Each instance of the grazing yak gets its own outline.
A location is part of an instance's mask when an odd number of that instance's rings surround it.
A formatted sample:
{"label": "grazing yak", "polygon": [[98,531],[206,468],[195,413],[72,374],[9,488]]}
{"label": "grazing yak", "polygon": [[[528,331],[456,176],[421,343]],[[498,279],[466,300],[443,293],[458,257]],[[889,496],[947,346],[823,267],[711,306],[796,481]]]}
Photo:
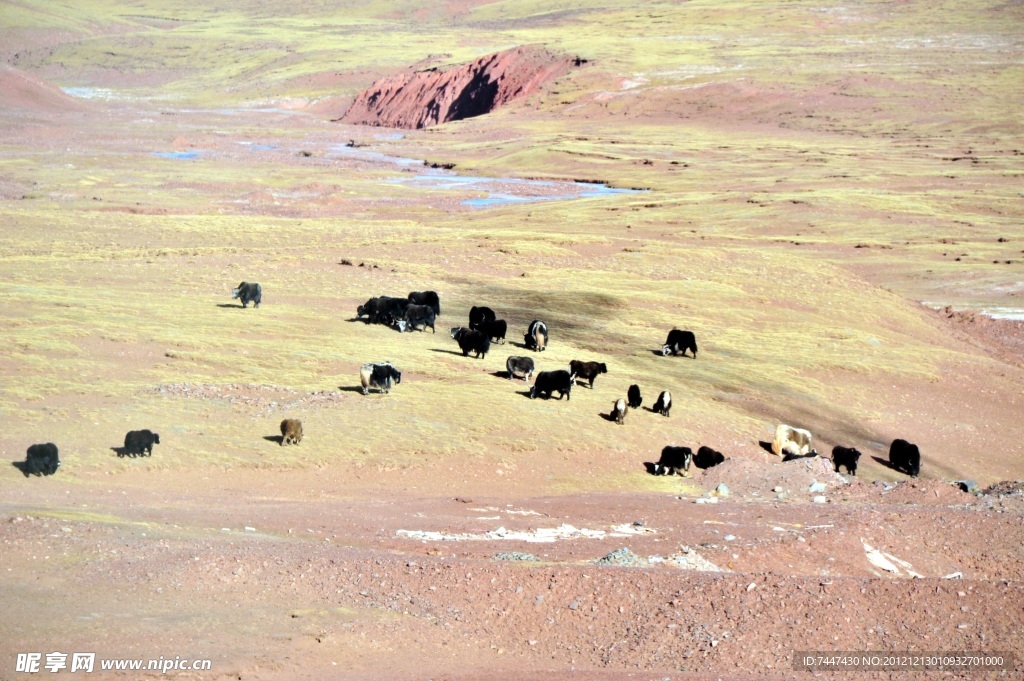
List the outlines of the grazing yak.
{"label": "grazing yak", "polygon": [[559,392],[559,401],[564,395],[569,401],[572,386],[574,385],[575,377],[565,370],[558,370],[554,371],[547,371],[541,372],[536,375],[535,381],[530,393],[530,398],[533,399],[539,395],[547,399],[551,397],[554,391]]}
{"label": "grazing yak", "polygon": [[35,444],[28,447],[26,453],[25,474],[46,475],[51,475],[56,473],[57,469],[61,464],[58,454],[58,449],[54,443],[47,443],[45,444]]}
{"label": "grazing yak", "polygon": [[921,459],[920,452],[918,446],[902,439],[895,439],[891,445],[889,453],[889,461],[894,469],[904,472],[913,477],[917,477],[920,471]]}
{"label": "grazing yak", "polygon": [[687,472],[689,469],[693,460],[693,453],[691,448],[682,446],[667,446],[662,449],[660,460],[656,463],[644,462],[648,472],[654,475],[673,475],[680,472]]}
{"label": "grazing yak", "polygon": [[464,356],[468,356],[469,352],[474,352],[477,358],[484,358],[489,351],[490,347],[490,340],[483,332],[463,327],[455,327],[450,330],[451,337],[457,341]]}
{"label": "grazing yak", "polygon": [[629,408],[638,409],[642,403],[642,398],[639,386],[634,384],[629,387],[627,394]]}
{"label": "grazing yak", "polygon": [[368,323],[392,325],[404,317],[406,309],[411,303],[410,299],[385,296],[370,298],[366,303],[357,307],[357,318],[368,317]]}
{"label": "grazing yak", "polygon": [[421,325],[424,332],[427,327],[431,328],[432,333],[436,333],[435,326],[436,313],[433,308],[427,305],[421,305],[413,304],[406,307],[404,315],[398,324],[401,332],[407,330],[411,331],[416,330]]}
{"label": "grazing yak", "polygon": [[698,468],[705,470],[720,464],[724,462],[725,457],[718,451],[706,446],[701,446],[693,459],[693,464]]}
{"label": "grazing yak", "polygon": [[153,444],[160,444],[159,435],[145,428],[144,430],[130,431],[125,435],[123,452],[118,456],[143,456],[147,455],[152,456]]}
{"label": "grazing yak", "polygon": [[499,342],[500,344],[504,344],[506,340],[507,330],[507,322],[504,320],[496,320],[484,321],[475,328],[477,330],[486,335],[493,341]]}
{"label": "grazing yak", "polygon": [[533,320],[529,326],[527,332],[524,336],[525,345],[529,349],[540,352],[546,350],[546,346],[549,339],[548,330],[545,323],[539,320]]}
{"label": "grazing yak", "polygon": [[297,445],[302,441],[303,435],[303,429],[301,421],[297,419],[283,419],[280,425],[280,429],[282,437],[280,444],[283,446],[289,444],[293,444]]}
{"label": "grazing yak", "polygon": [[436,316],[440,316],[441,312],[438,293],[432,291],[425,291],[421,292],[409,292],[408,299],[413,304],[430,306]]}
{"label": "grazing yak", "polygon": [[613,404],[611,415],[617,424],[622,425],[624,421],[628,408],[625,400],[619,397]]}
{"label": "grazing yak", "polygon": [[814,456],[816,452],[812,449],[812,434],[806,430],[792,427],[781,423],[777,428],[771,446],[772,452],[785,459]]}
{"label": "grazing yak", "polygon": [[577,360],[570,361],[570,372],[575,375],[578,379],[587,379],[589,382],[589,387],[593,390],[594,381],[598,375],[608,373],[606,363],[590,362],[584,362]]}
{"label": "grazing yak", "polygon": [[496,320],[496,314],[490,307],[477,307],[475,306],[471,308],[469,315],[469,328],[472,330],[478,330],[481,325],[487,322],[492,322]]}
{"label": "grazing yak", "polygon": [[856,476],[856,470],[861,453],[858,449],[839,446],[835,446],[832,451],[832,461],[835,468],[835,472],[839,472],[841,466],[846,467],[848,474]]}
{"label": "grazing yak", "polygon": [[382,363],[367,363],[363,365],[360,370],[360,376],[362,388],[362,393],[366,395],[371,387],[378,388],[382,394],[387,394],[393,385],[401,383],[401,372],[394,367],[390,362],[384,362]]}
{"label": "grazing yak", "polygon": [[685,357],[687,350],[691,351],[695,360],[697,353],[697,346],[694,333],[690,331],[685,331],[674,328],[669,333],[666,341],[661,350],[662,356],[681,354]]}
{"label": "grazing yak", "polygon": [[669,391],[666,390],[661,392],[652,410],[668,418],[672,404],[672,398]]}
{"label": "grazing yak", "polygon": [[241,300],[243,308],[246,308],[249,302],[253,302],[256,309],[260,306],[262,294],[262,289],[260,283],[250,283],[242,281],[232,292],[232,298]]}
{"label": "grazing yak", "polygon": [[506,362],[506,368],[509,374],[508,379],[521,377],[523,380],[528,382],[535,370],[534,359],[526,357],[509,356]]}

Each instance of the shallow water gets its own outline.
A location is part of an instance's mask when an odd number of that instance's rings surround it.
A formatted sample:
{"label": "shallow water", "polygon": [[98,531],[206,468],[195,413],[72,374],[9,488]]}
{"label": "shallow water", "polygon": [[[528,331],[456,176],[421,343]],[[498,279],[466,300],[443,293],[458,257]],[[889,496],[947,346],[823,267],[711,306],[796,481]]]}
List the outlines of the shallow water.
{"label": "shallow water", "polygon": [[193,151],[169,152],[150,152],[155,156],[163,158],[183,160],[194,160],[198,158],[201,152],[197,150],[191,150]]}
{"label": "shallow water", "polygon": [[[610,187],[606,184],[548,180],[533,180],[476,176],[462,176],[449,171],[439,171],[423,173],[407,178],[394,178],[391,182],[414,185],[434,189],[484,192],[487,196],[470,198],[460,201],[461,205],[477,208],[485,208],[509,204],[556,200],[569,200],[583,198],[593,198],[621,194],[638,193],[647,190],[641,190]],[[515,193],[508,191],[509,186],[516,187]]]}

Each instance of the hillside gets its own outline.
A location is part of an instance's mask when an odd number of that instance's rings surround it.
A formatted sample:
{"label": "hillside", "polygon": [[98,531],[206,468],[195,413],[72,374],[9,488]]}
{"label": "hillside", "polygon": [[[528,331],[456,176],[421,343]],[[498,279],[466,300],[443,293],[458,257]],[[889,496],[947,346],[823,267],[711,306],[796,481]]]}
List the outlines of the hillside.
{"label": "hillside", "polygon": [[[1011,674],[1022,672],[1021,507],[1024,328],[1021,313],[1022,6],[980,2],[755,5],[745,2],[486,2],[279,3],[88,2],[63,8],[28,0],[6,7],[0,27],[0,295],[0,450],[10,464],[1,471],[0,536],[8,579],[0,601],[0,678],[12,674],[18,652],[95,650],[103,658],[211,659],[212,674],[174,669],[177,678],[583,678],[794,678],[795,639],[808,650],[1012,652]],[[506,378],[505,359],[524,355],[548,372],[578,359],[608,364],[592,388],[576,384],[569,399],[529,399],[530,383]],[[356,317],[368,298],[427,290],[440,294],[438,330],[406,333]],[[464,357],[449,332],[483,304],[508,321],[509,335],[482,358]],[[668,445],[716,448],[726,462],[682,477],[649,476],[645,468]],[[820,457],[783,462],[764,449],[779,422],[810,430]],[[502,92],[488,112],[454,121],[455,84]],[[361,393],[360,365],[390,360],[403,376],[389,394]],[[922,474],[914,479],[888,465],[888,444],[899,437],[921,447]],[[56,443],[62,464],[52,477],[24,474],[28,446]],[[660,347],[673,327],[695,332],[698,358],[661,355]],[[151,457],[124,456],[125,433],[145,427],[161,435]],[[826,457],[837,444],[862,451],[856,475],[835,473]],[[607,414],[633,383],[645,399],[619,426]],[[550,326],[550,348],[535,354],[521,342],[532,319]],[[230,292],[242,281],[262,284],[262,305],[243,309]],[[303,421],[301,445],[279,445],[283,418]],[[674,395],[669,418],[649,410],[663,389]],[[478,70],[518,60],[540,70]]]}

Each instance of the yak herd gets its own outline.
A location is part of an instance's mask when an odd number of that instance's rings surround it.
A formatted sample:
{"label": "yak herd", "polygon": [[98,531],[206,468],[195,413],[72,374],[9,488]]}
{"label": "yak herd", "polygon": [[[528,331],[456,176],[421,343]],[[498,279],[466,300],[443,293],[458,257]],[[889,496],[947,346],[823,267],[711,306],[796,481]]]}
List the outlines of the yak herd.
{"label": "yak herd", "polygon": [[[406,298],[382,296],[372,298],[357,307],[357,319],[365,319],[366,323],[391,326],[401,332],[430,329],[434,334],[436,318],[441,314],[439,295],[433,291],[411,292]],[[534,359],[524,356],[509,356],[505,364],[508,379],[535,380],[528,397],[551,398],[555,393],[569,401],[572,387],[579,381],[585,381],[592,390],[596,377],[609,371],[605,363],[572,360],[567,369],[536,372]],[[468,327],[452,327],[449,332],[465,357],[485,358],[493,343],[505,344],[508,326],[491,308],[473,306],[469,313]],[[687,474],[691,466],[706,469],[724,462],[725,456],[708,446],[701,446],[695,455],[689,447],[669,445],[663,448],[658,462],[645,462],[646,471],[655,475]],[[769,449],[784,460],[817,456],[809,431],[780,423]],[[390,362],[369,362],[360,367],[361,390],[364,395],[373,387],[384,395],[401,382],[401,372]],[[28,446],[23,472],[27,475],[53,475],[61,464],[56,444],[47,443]],[[889,466],[916,478],[920,471],[921,461],[919,447],[902,439],[895,439],[890,446]],[[160,443],[159,435],[148,430],[128,431],[118,457],[152,456],[153,446]],[[659,351],[661,355],[697,356],[697,344],[694,332],[673,328]],[[643,400],[639,385],[633,384],[628,389],[626,399],[617,398],[607,418],[622,426],[629,410],[639,410]],[[524,347],[535,352],[545,351],[551,336],[544,321],[535,319],[528,325],[524,338]],[[832,461],[836,472],[845,467],[848,474],[855,475],[861,452],[854,448],[837,446],[832,449]],[[243,282],[232,291],[232,298],[241,300],[244,309],[251,301],[257,309],[262,301],[262,286],[257,283]],[[301,420],[289,418],[280,422],[281,445],[298,445],[304,436]],[[659,395],[650,411],[669,417],[673,396],[665,389]]]}

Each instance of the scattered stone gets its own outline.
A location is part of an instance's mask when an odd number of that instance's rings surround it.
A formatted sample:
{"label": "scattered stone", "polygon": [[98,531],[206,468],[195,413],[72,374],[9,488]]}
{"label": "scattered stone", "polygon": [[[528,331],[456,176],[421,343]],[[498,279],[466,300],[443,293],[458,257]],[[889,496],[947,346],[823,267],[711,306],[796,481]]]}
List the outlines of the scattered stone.
{"label": "scattered stone", "polygon": [[818,493],[825,492],[828,486],[824,483],[815,481],[815,482],[811,484],[809,488],[809,492],[814,493]]}
{"label": "scattered stone", "polygon": [[569,603],[568,608],[575,611],[579,608],[579,605],[577,601],[573,601]]}
{"label": "scattered stone", "polygon": [[726,541],[732,541],[736,539],[737,538],[733,535],[729,534],[730,535],[725,535],[723,539]]}
{"label": "scattered stone", "polygon": [[1014,481],[1004,481],[998,482],[990,486],[982,492],[986,495],[1006,495],[1021,494],[1024,490],[1024,481],[1020,480]]}
{"label": "scattered stone", "polygon": [[611,552],[603,557],[595,561],[599,565],[635,566],[644,564],[644,560],[635,554],[629,549],[624,547]]}
{"label": "scattered stone", "polygon": [[783,487],[779,486],[777,486],[773,488],[773,492],[778,493],[782,493],[783,491]]}
{"label": "scattered stone", "polygon": [[701,504],[718,504],[718,498],[713,497],[709,498],[697,498],[694,503]]}
{"label": "scattered stone", "polygon": [[713,493],[716,496],[722,498],[729,498],[730,492],[728,486],[721,482],[715,489]]}
{"label": "scattered stone", "polygon": [[495,555],[493,560],[530,562],[538,562],[539,558],[532,554],[514,551],[510,552],[502,552]]}
{"label": "scattered stone", "polygon": [[692,549],[686,546],[681,553],[669,557],[669,561],[678,567],[682,569],[715,572],[723,572],[725,571],[699,555]]}
{"label": "scattered stone", "polygon": [[812,498],[812,502],[822,504],[827,503],[827,500],[828,501],[826,497],[822,495],[817,495]]}

